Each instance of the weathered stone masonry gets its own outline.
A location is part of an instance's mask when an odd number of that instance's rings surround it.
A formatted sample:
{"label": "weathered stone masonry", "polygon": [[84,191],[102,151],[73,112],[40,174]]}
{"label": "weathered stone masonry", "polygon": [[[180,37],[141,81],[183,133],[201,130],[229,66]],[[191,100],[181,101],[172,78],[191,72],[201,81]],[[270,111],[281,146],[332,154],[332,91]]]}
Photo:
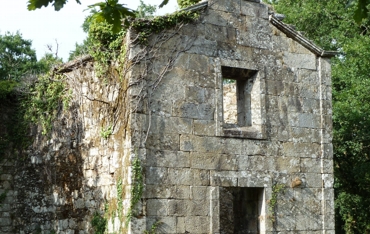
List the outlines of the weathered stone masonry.
{"label": "weathered stone masonry", "polygon": [[[334,233],[334,204],[332,147],[330,58],[334,53],[324,51],[276,18],[266,5],[256,0],[211,0],[196,5],[190,9],[201,9],[203,13],[196,23],[165,31],[149,38],[148,46],[140,45],[131,40],[137,32],[131,31],[127,39],[127,59],[134,64],[124,78],[122,87],[129,87],[126,96],[115,80],[109,80],[106,85],[96,77],[91,59],[87,57],[71,65],[64,71],[69,77],[74,101],[69,116],[62,116],[56,121],[52,140],[37,140],[31,153],[31,162],[26,161],[9,177],[1,176],[3,189],[8,179],[14,182],[5,204],[1,209],[1,225],[3,233],[28,233],[37,230],[47,233],[90,233],[93,214],[97,211],[104,214],[105,204],[110,205],[107,233],[142,233],[157,223],[157,233],[302,233]],[[125,228],[124,217],[130,204],[132,184],[132,161],[139,157],[143,168],[144,192],[129,224]],[[105,103],[113,103],[116,120],[113,134],[106,140],[99,133],[111,123],[110,110]],[[223,104],[229,100],[234,95],[233,114],[228,113]],[[226,98],[223,91],[231,86],[234,93]],[[111,205],[123,203],[123,213]],[[286,188],[278,191],[275,186],[282,186]],[[231,80],[231,84],[224,84],[226,78]],[[151,52],[142,52],[150,46]],[[124,191],[120,195],[118,188]]]}

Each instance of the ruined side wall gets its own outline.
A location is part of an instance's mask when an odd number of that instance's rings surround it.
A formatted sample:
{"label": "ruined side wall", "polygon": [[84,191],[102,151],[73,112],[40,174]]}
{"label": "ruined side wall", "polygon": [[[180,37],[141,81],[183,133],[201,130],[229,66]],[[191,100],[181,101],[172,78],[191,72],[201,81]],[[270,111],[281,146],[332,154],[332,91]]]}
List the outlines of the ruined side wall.
{"label": "ruined side wall", "polygon": [[[123,116],[125,105],[121,90],[122,80],[108,74],[104,79],[96,77],[92,62],[81,64],[77,61],[77,67],[64,73],[69,104],[66,108],[60,105],[57,118],[53,124],[53,129],[49,136],[41,136],[41,130],[36,127],[31,130],[31,134],[34,139],[33,144],[21,155],[11,155],[13,160],[2,166],[2,171],[7,165],[8,172],[2,175],[1,191],[8,190],[5,203],[0,209],[1,217],[0,221],[1,233],[93,233],[92,219],[99,216],[109,221],[107,227],[110,232],[121,232],[124,228],[123,220],[126,210],[117,208],[118,201],[123,202],[123,207],[128,207],[129,190],[124,186],[127,182],[128,167],[129,137],[127,131],[127,120]],[[110,126],[112,131],[107,131]],[[107,135],[105,139],[103,132]]]}
{"label": "ruined side wall", "polygon": [[[269,24],[267,6],[251,1],[237,1],[215,0],[210,2],[204,17],[195,25],[185,26],[178,31],[172,30],[158,36],[162,38],[167,36],[168,40],[161,44],[157,60],[137,68],[137,74],[148,66],[150,71],[144,80],[138,75],[133,74],[132,83],[137,82],[137,90],[146,90],[140,109],[135,115],[134,123],[145,123],[143,127],[135,127],[132,142],[145,166],[145,191],[140,209],[142,216],[134,217],[131,233],[139,233],[151,227],[156,221],[160,222],[157,230],[161,233],[218,233],[220,229],[220,195],[220,188],[241,187],[255,187],[264,188],[263,220],[265,233],[296,231],[300,233],[334,233],[333,180],[332,169],[330,64],[328,60],[319,58]],[[222,103],[223,86],[221,66],[236,67],[258,71],[258,103],[255,107],[258,117],[251,128],[235,133],[224,129]],[[274,195],[278,196],[277,205],[271,212],[268,205]],[[158,76],[162,69],[170,67],[168,61],[174,61],[173,66],[164,76]],[[284,192],[273,190],[275,184],[287,186]],[[297,178],[302,181],[302,185],[292,188],[291,183]],[[131,52],[135,55],[141,47],[134,47]],[[152,37],[153,45],[159,45],[154,43],[157,37]]]}

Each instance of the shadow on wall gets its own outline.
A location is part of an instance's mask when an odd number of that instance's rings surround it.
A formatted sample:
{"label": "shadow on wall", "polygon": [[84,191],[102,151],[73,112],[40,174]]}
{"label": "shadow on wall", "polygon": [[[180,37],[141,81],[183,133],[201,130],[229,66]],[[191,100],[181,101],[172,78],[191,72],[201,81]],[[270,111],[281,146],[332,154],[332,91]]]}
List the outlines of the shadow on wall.
{"label": "shadow on wall", "polygon": [[[96,187],[97,181],[97,176],[94,181],[85,182],[84,171],[86,169],[84,156],[90,147],[81,143],[84,133],[83,124],[78,114],[79,106],[74,103],[70,108],[69,112],[64,114],[59,114],[49,138],[46,136],[41,135],[41,131],[35,127],[30,131],[35,140],[29,150],[17,160],[14,163],[14,203],[11,215],[13,228],[15,233],[36,233],[40,232],[51,233],[55,232],[80,233],[91,233],[91,226],[90,222],[92,215],[104,205],[104,198],[100,189]],[[97,169],[99,162],[99,157],[89,166]]]}

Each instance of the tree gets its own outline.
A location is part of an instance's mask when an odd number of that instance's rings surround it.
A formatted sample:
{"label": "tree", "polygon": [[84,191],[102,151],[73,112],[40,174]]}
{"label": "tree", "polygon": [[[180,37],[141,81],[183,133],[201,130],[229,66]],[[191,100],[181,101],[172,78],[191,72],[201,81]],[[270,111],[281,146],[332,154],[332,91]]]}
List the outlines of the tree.
{"label": "tree", "polygon": [[156,12],[157,8],[155,5],[146,4],[141,0],[140,0],[140,4],[136,10],[135,13],[135,17],[140,18],[146,18],[153,17],[155,12]]}
{"label": "tree", "polygon": [[[90,49],[92,48],[94,43],[92,41],[95,36],[96,30],[92,30],[90,34],[90,26],[92,25],[97,26],[96,22],[94,22],[93,17],[97,12],[94,8],[90,10],[90,15],[86,17],[82,26],[82,28],[84,32],[89,34],[89,36],[80,44],[76,43],[75,48],[74,50],[70,52],[69,61],[81,55],[88,54]],[[140,0],[140,4],[136,10],[135,13],[135,17],[142,18],[147,18],[154,17],[154,13],[155,13],[157,9],[155,5],[146,4],[141,0]],[[105,32],[105,27],[100,28],[103,29],[102,32]],[[112,35],[110,37],[114,38],[116,36]],[[103,23],[99,23],[97,24],[101,24]]]}
{"label": "tree", "polygon": [[[132,9],[125,7],[125,4],[119,4],[117,0],[105,0],[105,2],[99,2],[89,6],[90,9],[94,9],[98,8],[97,12],[92,16],[92,20],[98,23],[103,21],[108,23],[112,25],[112,29],[115,33],[119,32],[122,26],[122,19],[129,17],[135,17],[135,14]],[[40,8],[44,6],[46,7],[51,3],[56,11],[58,11],[63,8],[67,1],[68,0],[28,0],[28,10],[35,10]],[[163,0],[159,6],[160,8],[167,4],[169,0]],[[80,0],[76,0],[77,3],[81,4]]]}
{"label": "tree", "polygon": [[[357,0],[357,4],[356,9],[354,13],[354,17],[355,21],[359,24],[365,19],[368,18],[369,9],[368,7],[370,4],[370,0]],[[350,0],[349,3],[351,4],[355,4],[356,0]]]}
{"label": "tree", "polygon": [[334,134],[333,138],[334,154],[335,193],[336,217],[336,233],[350,233],[357,234],[370,233],[370,134],[370,76],[370,41],[368,29],[369,23],[368,18],[362,19],[361,24],[357,24],[353,18],[358,8],[355,4],[349,5],[347,0],[329,0],[325,1],[309,0],[278,0],[271,1],[276,11],[286,15],[286,23],[294,23],[298,29],[304,31],[308,37],[324,48],[339,51],[340,55],[332,59],[333,101],[333,120]]}
{"label": "tree", "polygon": [[6,80],[19,81],[24,74],[34,71],[38,71],[39,67],[37,66],[37,62],[36,53],[31,47],[33,41],[23,39],[21,34],[18,32],[15,34],[11,34],[10,32],[6,32],[5,35],[0,35],[0,80]]}

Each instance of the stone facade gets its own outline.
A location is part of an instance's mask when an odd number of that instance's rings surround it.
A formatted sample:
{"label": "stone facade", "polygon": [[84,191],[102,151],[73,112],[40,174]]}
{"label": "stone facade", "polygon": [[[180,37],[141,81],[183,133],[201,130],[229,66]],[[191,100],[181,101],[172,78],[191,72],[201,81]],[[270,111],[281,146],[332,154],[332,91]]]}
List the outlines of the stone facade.
{"label": "stone facade", "polygon": [[[51,140],[38,138],[31,151],[31,160],[18,165],[14,177],[2,175],[3,190],[10,179],[15,185],[8,187],[9,193],[6,203],[1,209],[1,226],[4,233],[28,233],[38,230],[43,233],[92,233],[91,220],[96,212],[108,214],[107,233],[143,233],[155,226],[157,233],[323,233],[334,233],[334,202],[332,149],[330,57],[333,53],[322,50],[269,13],[268,7],[257,0],[209,0],[187,10],[202,10],[201,18],[193,24],[183,25],[150,37],[146,46],[134,42],[136,32],[131,31],[127,38],[127,59],[133,64],[120,85],[108,77],[106,83],[99,81],[88,58],[72,64],[78,69],[66,69],[75,104],[67,114],[60,114]],[[129,206],[133,196],[135,158],[141,162],[144,191],[126,226],[124,217],[130,212]],[[113,122],[112,134],[105,139],[101,136]],[[225,102],[232,103],[233,112],[228,112]],[[227,89],[234,94],[225,94]],[[110,110],[106,103],[113,104]]]}
{"label": "stone facade", "polygon": [[[139,233],[149,228],[154,221],[160,221],[159,233],[271,233],[275,231],[286,233],[334,233],[334,205],[332,149],[330,58],[331,52],[317,53],[317,48],[311,42],[303,43],[303,37],[285,25],[269,14],[267,6],[257,1],[233,0],[214,0],[208,2],[204,15],[197,24],[185,26],[161,46],[161,51],[169,53],[181,41],[190,41],[190,45],[174,59],[173,69],[164,74],[154,92],[148,85],[146,92],[151,95],[148,103],[132,122],[145,122],[146,127],[134,133],[132,144],[140,150],[140,156],[145,164],[145,191],[141,208],[144,216],[137,219],[131,227],[132,233]],[[255,211],[239,201],[241,196],[247,197],[257,193],[254,189],[260,191],[253,202],[259,206]],[[223,98],[223,90],[229,89],[222,78],[234,79],[236,95]],[[255,225],[239,227],[236,223],[249,222],[247,212],[255,213]],[[234,115],[224,110],[223,101],[234,99]],[[151,66],[158,69],[165,67],[167,59],[153,61]],[[148,74],[146,83],[156,82],[158,72]],[[272,207],[269,202],[277,195],[276,206]],[[237,205],[244,206],[247,211],[235,211]],[[130,82],[137,83],[139,76],[132,75]],[[286,185],[284,191],[277,191],[276,185]],[[138,142],[149,133],[144,145]],[[130,48],[134,56],[138,48],[134,46]],[[233,231],[230,226],[230,222],[236,224]],[[228,203],[223,199],[237,199]],[[228,214],[228,221],[223,221]],[[242,103],[245,109],[237,104]],[[229,121],[231,115],[235,119]]]}

